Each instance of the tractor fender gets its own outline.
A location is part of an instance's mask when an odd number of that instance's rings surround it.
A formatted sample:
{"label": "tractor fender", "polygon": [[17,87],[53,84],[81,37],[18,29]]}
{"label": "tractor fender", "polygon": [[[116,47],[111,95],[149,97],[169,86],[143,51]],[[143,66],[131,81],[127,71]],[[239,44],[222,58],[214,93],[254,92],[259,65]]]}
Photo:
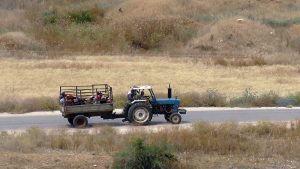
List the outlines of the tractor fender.
{"label": "tractor fender", "polygon": [[134,104],[138,102],[146,102],[148,100],[135,100],[130,103],[133,104]]}

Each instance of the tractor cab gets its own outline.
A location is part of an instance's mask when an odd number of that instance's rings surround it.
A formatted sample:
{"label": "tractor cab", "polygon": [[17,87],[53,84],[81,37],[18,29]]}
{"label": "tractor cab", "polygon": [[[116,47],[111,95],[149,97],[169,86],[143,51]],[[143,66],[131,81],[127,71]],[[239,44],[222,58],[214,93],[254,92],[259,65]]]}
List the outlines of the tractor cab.
{"label": "tractor cab", "polygon": [[155,102],[156,100],[156,98],[151,86],[147,85],[143,85],[145,86],[133,86],[129,92],[128,91],[128,95],[132,95],[130,96],[128,96],[128,100],[132,102],[132,103],[140,101],[144,101]]}

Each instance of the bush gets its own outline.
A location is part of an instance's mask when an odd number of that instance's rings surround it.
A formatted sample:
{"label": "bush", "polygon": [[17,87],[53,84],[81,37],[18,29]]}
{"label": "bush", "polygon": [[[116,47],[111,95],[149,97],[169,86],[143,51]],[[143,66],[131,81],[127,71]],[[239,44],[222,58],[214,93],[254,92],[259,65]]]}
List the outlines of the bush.
{"label": "bush", "polygon": [[258,94],[250,88],[246,88],[241,97],[231,99],[230,101],[230,105],[234,106],[249,107],[263,107],[263,106],[267,107],[276,106],[279,98],[279,95],[273,91],[267,92],[269,93],[264,93],[260,95],[256,95]]}
{"label": "bush", "polygon": [[246,88],[241,97],[231,99],[231,101],[230,101],[232,106],[237,106],[248,107],[252,106],[255,101],[257,97],[256,91],[255,93],[251,88]]}
{"label": "bush", "polygon": [[289,96],[289,98],[291,98],[292,99],[294,104],[296,105],[300,105],[300,92],[296,92],[296,93]]}
{"label": "bush", "polygon": [[216,90],[214,89],[210,89],[205,92],[207,93],[203,93],[202,96],[203,102],[203,106],[212,107],[221,107],[225,106],[226,102],[226,98],[220,93]]}
{"label": "bush", "polygon": [[226,106],[226,97],[214,89],[210,89],[203,93],[190,93],[184,94],[180,96],[182,103],[181,101],[181,106],[192,107],[222,107]]}
{"label": "bush", "polygon": [[277,102],[279,98],[278,94],[273,91],[269,91],[271,92],[265,93],[263,94],[258,96],[255,101],[254,104],[254,106],[261,107],[266,106],[264,107],[269,107],[276,106],[277,104]]}
{"label": "bush", "polygon": [[46,11],[42,13],[42,18],[44,25],[60,23],[62,25],[66,25],[64,24],[72,22],[70,23],[82,24],[91,22],[95,22],[103,18],[105,13],[103,9],[98,7],[94,7],[92,8],[88,8],[82,9],[72,10],[68,12],[59,12],[56,10]]}
{"label": "bush", "polygon": [[137,139],[126,149],[116,154],[114,158],[113,167],[115,169],[124,169],[122,168],[131,169],[162,169],[175,168],[177,163],[177,159],[175,155],[171,152],[169,148],[166,144],[158,146],[154,145],[146,145],[142,139]]}
{"label": "bush", "polygon": [[54,24],[58,22],[59,18],[59,17],[55,11],[50,11],[52,12],[46,11],[48,12],[44,12],[43,15],[43,21],[45,25],[48,24]]}
{"label": "bush", "polygon": [[187,94],[182,94],[178,97],[181,99],[181,106],[186,107],[197,107],[201,105],[202,103],[201,97],[199,93],[185,93]]}
{"label": "bush", "polygon": [[71,22],[76,22],[74,23],[80,24],[90,22],[92,22],[92,16],[90,12],[86,10],[83,11],[71,12],[68,14],[68,18],[69,17]]}

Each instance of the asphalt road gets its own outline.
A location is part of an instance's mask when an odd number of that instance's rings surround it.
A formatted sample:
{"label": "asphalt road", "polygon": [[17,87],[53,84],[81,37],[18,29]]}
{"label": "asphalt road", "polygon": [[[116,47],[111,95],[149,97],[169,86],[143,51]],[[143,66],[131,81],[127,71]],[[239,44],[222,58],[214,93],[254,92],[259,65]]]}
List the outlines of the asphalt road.
{"label": "asphalt road", "polygon": [[[268,121],[290,121],[300,119],[300,108],[295,108],[291,109],[285,108],[277,108],[241,109],[233,109],[229,108],[225,109],[211,109],[207,108],[205,109],[200,108],[189,110],[187,114],[182,116],[182,124],[186,124],[191,123],[202,121],[211,122],[223,122],[228,121],[245,122]],[[45,129],[71,128],[67,121],[58,112],[50,113],[49,112],[44,114],[42,112],[38,114],[12,115],[0,115],[0,131],[9,130],[13,130],[26,129],[32,127],[37,127]],[[131,124],[121,122],[122,119],[108,120],[104,120],[99,117],[94,117],[89,119],[90,127],[94,127],[106,125],[117,127],[128,126]],[[170,125],[165,121],[163,116],[154,116],[150,125],[152,126],[165,124]]]}

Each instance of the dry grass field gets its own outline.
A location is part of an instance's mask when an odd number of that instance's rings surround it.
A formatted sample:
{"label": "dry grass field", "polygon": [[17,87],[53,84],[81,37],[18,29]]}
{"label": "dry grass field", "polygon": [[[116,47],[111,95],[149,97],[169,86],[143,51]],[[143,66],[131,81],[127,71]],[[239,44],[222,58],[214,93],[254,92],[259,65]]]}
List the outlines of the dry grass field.
{"label": "dry grass field", "polygon": [[3,97],[25,98],[38,97],[58,97],[59,85],[82,85],[96,83],[107,83],[113,86],[116,95],[125,95],[131,86],[135,84],[147,84],[152,85],[157,93],[167,93],[166,88],[170,82],[176,95],[195,92],[195,93],[204,92],[209,89],[216,89],[220,92],[228,96],[239,96],[247,88],[251,88],[259,93],[267,92],[272,90],[281,95],[287,95],[299,91],[300,68],[298,64],[292,65],[274,65],[252,66],[229,66],[215,65],[213,60],[206,60],[194,58],[178,57],[156,57],[134,56],[76,56],[72,57],[62,57],[58,59],[26,59],[0,58],[0,92]]}
{"label": "dry grass field", "polygon": [[[153,87],[158,96],[162,97],[166,97],[167,89],[169,82],[174,90],[174,95],[182,99],[182,106],[280,106],[299,105],[299,83],[300,69],[298,64],[269,64],[268,59],[250,58],[242,59],[234,58],[225,60],[219,57],[204,58],[182,57],[158,56],[65,56],[54,59],[21,59],[13,57],[7,58],[4,57],[0,58],[0,93],[2,97],[0,100],[0,112],[26,112],[42,110],[57,110],[58,106],[57,99],[60,85],[84,85],[100,83],[109,83],[113,88],[117,107],[123,107],[127,92],[132,85],[138,85],[147,84]],[[282,97],[292,97],[292,100],[288,98],[279,99]]]}
{"label": "dry grass field", "polygon": [[158,132],[132,132],[125,134],[120,134],[110,127],[104,127],[99,129],[96,133],[91,135],[81,131],[71,134],[61,130],[55,131],[47,134],[43,131],[35,128],[29,129],[24,133],[14,134],[0,133],[0,149],[2,153],[0,157],[0,168],[45,168],[112,168],[112,164],[116,152],[122,150],[136,138],[144,139],[147,144],[160,145],[168,145],[175,154],[180,163],[177,168],[184,169],[219,168],[223,169],[236,168],[278,168],[291,169],[300,167],[299,158],[299,123],[295,123],[290,129],[286,128],[286,124],[276,124],[261,122],[255,126],[249,125],[240,125],[233,123],[225,123],[217,125],[202,123],[195,124],[191,129],[180,129],[176,128],[163,130]]}

